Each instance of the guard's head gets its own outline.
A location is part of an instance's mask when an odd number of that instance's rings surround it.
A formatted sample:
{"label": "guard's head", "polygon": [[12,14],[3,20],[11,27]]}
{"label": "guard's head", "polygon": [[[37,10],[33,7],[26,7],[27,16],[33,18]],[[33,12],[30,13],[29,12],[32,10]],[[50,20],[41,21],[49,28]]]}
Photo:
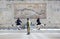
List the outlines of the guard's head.
{"label": "guard's head", "polygon": [[29,18],[26,19],[29,20]]}
{"label": "guard's head", "polygon": [[19,19],[18,17],[17,19]]}

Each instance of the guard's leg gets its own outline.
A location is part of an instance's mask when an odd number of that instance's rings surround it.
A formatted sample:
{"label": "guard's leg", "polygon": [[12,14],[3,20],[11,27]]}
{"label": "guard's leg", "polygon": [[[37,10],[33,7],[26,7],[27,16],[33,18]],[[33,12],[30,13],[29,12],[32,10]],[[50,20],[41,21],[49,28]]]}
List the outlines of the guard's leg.
{"label": "guard's leg", "polygon": [[18,30],[20,30],[20,25],[17,26]]}
{"label": "guard's leg", "polygon": [[38,30],[40,30],[40,25],[38,25]]}
{"label": "guard's leg", "polygon": [[30,27],[28,27],[27,30],[27,35],[31,34],[30,33]]}

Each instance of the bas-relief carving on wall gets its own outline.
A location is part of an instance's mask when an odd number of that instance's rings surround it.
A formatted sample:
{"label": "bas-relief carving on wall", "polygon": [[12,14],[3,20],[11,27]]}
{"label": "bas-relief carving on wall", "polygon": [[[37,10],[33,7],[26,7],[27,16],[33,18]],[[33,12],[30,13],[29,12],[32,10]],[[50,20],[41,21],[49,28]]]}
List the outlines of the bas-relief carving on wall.
{"label": "bas-relief carving on wall", "polygon": [[14,8],[15,18],[19,18],[18,17],[23,19],[27,18],[31,18],[34,19],[40,17],[38,18],[42,18],[45,19],[46,17],[46,3],[17,3],[19,4],[14,4]]}

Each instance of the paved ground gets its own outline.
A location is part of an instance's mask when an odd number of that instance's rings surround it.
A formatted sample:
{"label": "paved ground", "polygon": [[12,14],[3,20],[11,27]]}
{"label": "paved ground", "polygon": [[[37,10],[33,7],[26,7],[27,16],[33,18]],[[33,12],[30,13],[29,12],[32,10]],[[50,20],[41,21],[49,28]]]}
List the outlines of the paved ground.
{"label": "paved ground", "polygon": [[28,36],[26,30],[0,30],[0,39],[60,39],[60,29],[56,30],[57,29],[51,30],[53,29],[49,29],[45,30],[47,29],[35,30],[36,29],[32,30],[31,29],[31,34],[29,35]]}
{"label": "paved ground", "polygon": [[31,33],[30,35],[26,35],[26,33],[0,33],[0,39],[60,39],[60,33]]}

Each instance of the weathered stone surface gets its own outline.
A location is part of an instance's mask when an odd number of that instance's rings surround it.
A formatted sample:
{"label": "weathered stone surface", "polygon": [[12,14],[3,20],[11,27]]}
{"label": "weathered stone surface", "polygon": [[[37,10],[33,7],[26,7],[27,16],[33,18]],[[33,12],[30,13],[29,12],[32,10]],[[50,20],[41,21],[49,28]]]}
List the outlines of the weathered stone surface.
{"label": "weathered stone surface", "polygon": [[[32,0],[30,1],[25,0],[27,1],[7,1],[1,0],[0,3],[0,22],[1,26],[6,25],[7,27],[9,23],[9,25],[15,24],[15,20],[17,19],[14,19],[15,15],[15,11],[14,13],[15,7],[14,9],[15,6],[13,5],[20,3],[23,4],[21,3],[41,3],[39,4],[44,3],[46,3],[46,11],[44,15],[46,14],[46,19],[41,19],[41,22],[44,24],[46,24],[46,27],[56,27],[54,26],[60,27],[59,24],[60,26],[60,1],[48,1],[42,0],[44,1],[39,0],[41,1],[35,1],[37,0],[33,1]],[[31,19],[30,18],[31,22],[33,22],[34,25],[36,23],[36,19]],[[25,19],[22,19],[23,24],[26,23],[26,20],[27,19],[23,20]],[[26,13],[25,10],[24,13]],[[18,5],[16,5],[16,6],[17,6]],[[22,6],[23,6],[24,5],[22,5]],[[36,7],[36,6],[35,5],[35,7]],[[37,9],[37,11],[38,11],[38,10]]]}

